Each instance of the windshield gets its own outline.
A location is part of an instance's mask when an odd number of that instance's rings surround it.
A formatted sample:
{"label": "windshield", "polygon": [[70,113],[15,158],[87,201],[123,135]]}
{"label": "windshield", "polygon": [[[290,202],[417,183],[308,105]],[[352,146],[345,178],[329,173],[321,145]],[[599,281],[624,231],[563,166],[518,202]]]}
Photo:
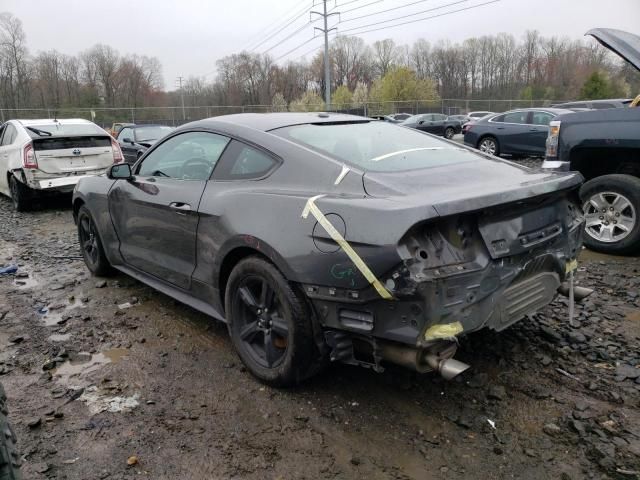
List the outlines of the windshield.
{"label": "windshield", "polygon": [[135,140],[139,141],[150,140],[157,140],[171,131],[172,131],[172,127],[162,126],[147,126],[135,128]]}
{"label": "windshield", "polygon": [[85,124],[59,124],[37,125],[28,125],[28,130],[34,134],[33,136],[45,136],[47,135],[41,132],[47,132],[53,136],[91,135],[102,134],[107,134],[101,128],[94,124],[89,123]]}
{"label": "windshield", "polygon": [[334,158],[356,166],[366,171],[402,171],[440,166],[478,160],[478,156],[470,151],[416,130],[385,122],[363,122],[359,123],[325,124],[309,124],[286,127],[272,131],[275,134]]}

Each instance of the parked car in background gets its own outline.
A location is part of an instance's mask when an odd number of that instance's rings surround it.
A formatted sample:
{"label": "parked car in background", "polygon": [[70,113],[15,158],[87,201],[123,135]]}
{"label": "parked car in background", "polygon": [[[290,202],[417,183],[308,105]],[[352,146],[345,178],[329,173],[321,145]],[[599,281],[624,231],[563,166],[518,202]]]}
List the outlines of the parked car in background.
{"label": "parked car in background", "polygon": [[538,156],[545,156],[545,144],[551,120],[557,115],[570,112],[569,110],[549,108],[541,109],[534,108],[514,110],[488,116],[468,125],[464,135],[464,144],[490,154],[498,156],[502,154]]}
{"label": "parked car in background", "polygon": [[124,159],[129,163],[135,163],[147,149],[157,142],[158,140],[172,131],[174,128],[162,125],[128,125],[121,129],[117,137],[118,142],[123,153]]}
{"label": "parked car in background", "polygon": [[422,372],[435,371],[450,379],[468,367],[453,359],[458,337],[485,327],[500,331],[550,303],[573,266],[581,245],[583,221],[576,193],[582,177],[575,173],[545,173],[529,170],[405,127],[357,116],[326,113],[275,113],[220,116],[183,125],[154,145],[134,167],[126,163],[111,166],[108,175],[83,179],[74,193],[73,211],[84,261],[91,272],[100,276],[115,268],[191,306],[227,323],[233,346],[250,372],[264,382],[278,386],[296,383],[318,372],[329,359],[380,370],[387,361]]}
{"label": "parked car in background", "polygon": [[12,198],[15,210],[24,211],[33,207],[35,201],[45,193],[58,192],[71,192],[80,179],[104,173],[109,166],[122,160],[122,153],[118,144],[107,132],[92,122],[82,119],[42,119],[40,120],[9,120],[0,127],[0,192]]}
{"label": "parked car in background", "polygon": [[456,120],[449,120],[445,114],[431,113],[427,114],[421,114],[412,116],[402,122],[401,125],[422,131],[442,136],[450,140],[455,134],[461,133],[461,122]]}
{"label": "parked car in background", "polygon": [[467,116],[465,115],[449,115],[447,118],[450,120],[454,120],[459,122],[462,124],[466,123],[467,121]]}
{"label": "parked car in background", "polygon": [[[640,106],[640,95],[629,104],[629,108],[612,108],[601,110],[570,113],[559,115],[551,122],[543,168],[554,170],[573,170],[581,172],[587,181],[580,190],[586,219],[584,240],[586,245],[593,250],[618,254],[628,254],[640,251]],[[603,45],[619,55],[634,67],[640,71],[640,36],[614,29],[599,28],[587,31]]]}
{"label": "parked car in background", "polygon": [[494,114],[494,112],[486,111],[473,111],[466,114],[466,120],[467,122],[471,121],[475,121],[487,116],[490,115]]}
{"label": "parked car in background", "polygon": [[629,106],[633,99],[604,99],[600,100],[577,101],[555,104],[551,107],[573,110],[586,109],[594,109],[598,110],[602,109],[619,108],[624,108]]}
{"label": "parked car in background", "polygon": [[119,134],[120,130],[126,126],[131,126],[135,124],[133,123],[125,123],[119,122],[121,123],[113,123],[112,127],[106,131],[115,138],[117,138],[118,134]]}

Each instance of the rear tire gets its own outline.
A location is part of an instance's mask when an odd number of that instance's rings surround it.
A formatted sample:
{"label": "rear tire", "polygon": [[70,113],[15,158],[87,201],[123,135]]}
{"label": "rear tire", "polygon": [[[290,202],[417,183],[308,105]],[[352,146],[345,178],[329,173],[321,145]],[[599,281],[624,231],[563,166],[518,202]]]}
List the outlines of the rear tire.
{"label": "rear tire", "polygon": [[481,151],[495,156],[499,156],[500,152],[499,142],[496,137],[490,136],[486,136],[481,138],[478,144],[477,148]]}
{"label": "rear tire", "polygon": [[455,134],[455,132],[453,128],[451,127],[447,127],[444,132],[444,137],[447,139],[452,139]]}
{"label": "rear tire", "polygon": [[275,266],[260,257],[252,256],[240,261],[232,271],[227,283],[225,298],[225,308],[231,340],[242,361],[250,372],[261,381],[272,386],[283,387],[296,384],[318,372],[322,358],[318,353],[314,338],[311,312],[302,295],[296,292]]}
{"label": "rear tire", "polygon": [[587,247],[595,251],[621,255],[630,254],[640,249],[640,178],[629,175],[619,174],[613,174],[597,177],[587,182],[580,188],[580,196],[582,200],[586,223],[585,227],[584,242]]}
{"label": "rear tire", "polygon": [[80,244],[81,252],[86,265],[93,275],[100,276],[106,276],[112,273],[113,269],[110,264],[105,254],[104,250],[97,227],[88,208],[84,205],[79,208],[77,216],[78,239]]}
{"label": "rear tire", "polygon": [[9,184],[11,196],[15,210],[19,212],[23,212],[31,210],[33,207],[32,202],[34,198],[34,191],[15,178],[12,174],[9,179]]}
{"label": "rear tire", "polygon": [[0,383],[0,480],[19,480],[21,477],[19,470],[20,466],[20,458],[16,446],[17,439],[13,430],[8,420],[8,411],[6,407],[6,402],[7,398],[3,387]]}

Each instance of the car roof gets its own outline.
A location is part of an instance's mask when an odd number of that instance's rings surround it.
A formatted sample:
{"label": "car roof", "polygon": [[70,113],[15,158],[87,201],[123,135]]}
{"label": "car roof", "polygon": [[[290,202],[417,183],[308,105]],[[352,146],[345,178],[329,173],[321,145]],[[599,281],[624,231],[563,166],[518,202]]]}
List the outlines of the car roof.
{"label": "car roof", "polygon": [[160,124],[131,124],[126,126],[128,127],[126,128],[134,128],[155,127],[161,127],[174,128],[169,126]]}
{"label": "car roof", "polygon": [[266,132],[272,130],[289,126],[309,124],[341,123],[356,122],[367,122],[372,121],[372,118],[346,114],[318,112],[298,113],[282,112],[280,113],[255,113],[233,114],[214,117],[193,122],[182,126],[192,128],[210,128],[223,123],[246,127],[257,130]]}
{"label": "car roof", "polygon": [[564,113],[569,113],[572,111],[568,109],[549,107],[532,107],[534,108],[529,108],[515,109],[500,113],[499,115],[503,114],[519,112],[540,111],[551,113],[557,115]]}
{"label": "car roof", "polygon": [[59,124],[63,125],[68,124],[92,124],[93,122],[85,119],[77,118],[75,119],[37,119],[17,120],[20,124],[24,126],[43,125],[54,125]]}

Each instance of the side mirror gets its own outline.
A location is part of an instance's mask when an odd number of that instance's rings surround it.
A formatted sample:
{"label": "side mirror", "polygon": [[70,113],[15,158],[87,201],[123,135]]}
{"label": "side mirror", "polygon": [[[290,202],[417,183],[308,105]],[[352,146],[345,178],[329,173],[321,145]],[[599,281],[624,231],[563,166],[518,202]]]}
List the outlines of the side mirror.
{"label": "side mirror", "polygon": [[125,137],[123,140],[123,142],[132,144],[134,143],[132,139],[128,137]]}
{"label": "side mirror", "polygon": [[130,164],[126,163],[120,163],[114,164],[107,170],[107,178],[116,180],[119,179],[123,179],[128,180],[132,178],[132,173]]}
{"label": "side mirror", "polygon": [[425,122],[426,121],[422,120],[418,122],[420,126],[421,125],[425,123]]}

